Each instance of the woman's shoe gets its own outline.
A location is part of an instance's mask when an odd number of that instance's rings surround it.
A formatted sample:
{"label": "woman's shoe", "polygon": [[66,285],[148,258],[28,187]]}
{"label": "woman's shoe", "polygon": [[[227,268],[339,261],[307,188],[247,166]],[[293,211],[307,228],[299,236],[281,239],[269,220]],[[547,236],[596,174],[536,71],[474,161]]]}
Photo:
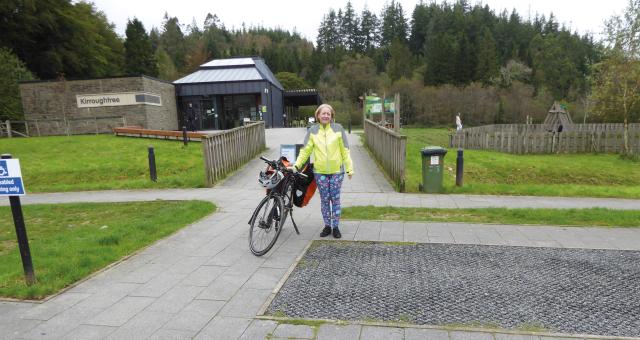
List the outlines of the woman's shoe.
{"label": "woman's shoe", "polygon": [[320,237],[325,237],[329,235],[332,231],[331,227],[327,226],[325,226],[320,234]]}
{"label": "woman's shoe", "polygon": [[333,228],[333,237],[337,239],[341,238],[341,234],[340,230],[336,227],[337,228]]}

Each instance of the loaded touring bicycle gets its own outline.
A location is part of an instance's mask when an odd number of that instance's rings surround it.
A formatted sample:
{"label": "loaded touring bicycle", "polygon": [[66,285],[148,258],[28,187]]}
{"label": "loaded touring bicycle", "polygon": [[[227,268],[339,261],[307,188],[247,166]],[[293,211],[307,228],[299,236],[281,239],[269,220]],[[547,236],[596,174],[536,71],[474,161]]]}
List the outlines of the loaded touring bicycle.
{"label": "loaded touring bicycle", "polygon": [[294,172],[286,168],[290,165],[286,157],[281,157],[277,160],[270,160],[264,157],[259,157],[268,165],[266,170],[260,172],[258,181],[266,190],[266,195],[257,206],[249,221],[250,228],[249,237],[249,248],[254,255],[261,256],[267,253],[275,244],[289,215],[296,233],[300,234],[298,227],[293,217],[293,206],[303,207],[307,204],[315,192],[316,186],[313,176],[313,164],[307,163],[300,172]]}

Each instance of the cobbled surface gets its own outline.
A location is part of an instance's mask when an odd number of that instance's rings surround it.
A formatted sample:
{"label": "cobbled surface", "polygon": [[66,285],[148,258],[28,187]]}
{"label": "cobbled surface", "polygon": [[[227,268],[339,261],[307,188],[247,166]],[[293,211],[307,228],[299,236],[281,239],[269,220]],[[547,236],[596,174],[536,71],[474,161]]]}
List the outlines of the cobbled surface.
{"label": "cobbled surface", "polygon": [[483,325],[517,329],[532,329],[566,333],[625,336],[640,336],[640,251],[628,251],[441,244],[393,244],[365,242],[314,241],[271,304],[266,313],[282,312],[289,317],[371,321],[375,320],[407,322],[417,324],[444,325]]}

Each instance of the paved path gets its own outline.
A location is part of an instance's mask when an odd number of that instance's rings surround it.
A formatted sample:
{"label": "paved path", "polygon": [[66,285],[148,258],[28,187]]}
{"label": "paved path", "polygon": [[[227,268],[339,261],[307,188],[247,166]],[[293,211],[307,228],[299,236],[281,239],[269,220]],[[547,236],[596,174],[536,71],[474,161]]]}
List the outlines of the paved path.
{"label": "paved path", "polygon": [[[26,203],[131,201],[161,199],[201,199],[214,201],[221,211],[187,227],[43,303],[0,302],[0,339],[130,339],[262,339],[266,338],[374,339],[554,339],[550,337],[529,336],[512,332],[461,331],[406,327],[384,327],[373,324],[323,324],[316,333],[310,326],[281,324],[272,320],[262,320],[256,316],[286,273],[311,240],[316,239],[322,225],[318,199],[314,198],[309,207],[294,211],[302,233],[296,236],[290,224],[286,225],[274,249],[264,257],[253,257],[247,247],[247,219],[263,193],[257,186],[256,175],[264,164],[255,159],[214,189],[170,190],[148,190],[26,195],[22,200]],[[343,222],[343,238],[349,240],[433,242],[568,248],[640,249],[640,229],[568,228],[545,226],[514,226],[449,223],[363,222]],[[344,180],[344,205],[364,204],[416,206],[457,207],[518,206],[527,207],[589,207],[596,206],[624,209],[640,207],[639,200],[514,197],[460,195],[405,195],[395,193],[363,150],[356,136],[350,136],[357,174],[352,181]],[[290,143],[292,139],[303,140],[304,129],[273,129],[267,131],[269,151],[265,154],[275,158],[280,143]]]}

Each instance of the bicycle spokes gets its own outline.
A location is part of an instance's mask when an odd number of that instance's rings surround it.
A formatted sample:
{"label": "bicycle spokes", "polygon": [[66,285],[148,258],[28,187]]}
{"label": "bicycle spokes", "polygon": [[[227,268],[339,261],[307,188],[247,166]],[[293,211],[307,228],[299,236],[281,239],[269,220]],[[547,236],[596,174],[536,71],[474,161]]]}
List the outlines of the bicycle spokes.
{"label": "bicycle spokes", "polygon": [[281,197],[276,196],[266,196],[257,207],[251,224],[249,237],[250,249],[255,255],[259,256],[263,255],[273,247],[281,230],[284,209]]}

